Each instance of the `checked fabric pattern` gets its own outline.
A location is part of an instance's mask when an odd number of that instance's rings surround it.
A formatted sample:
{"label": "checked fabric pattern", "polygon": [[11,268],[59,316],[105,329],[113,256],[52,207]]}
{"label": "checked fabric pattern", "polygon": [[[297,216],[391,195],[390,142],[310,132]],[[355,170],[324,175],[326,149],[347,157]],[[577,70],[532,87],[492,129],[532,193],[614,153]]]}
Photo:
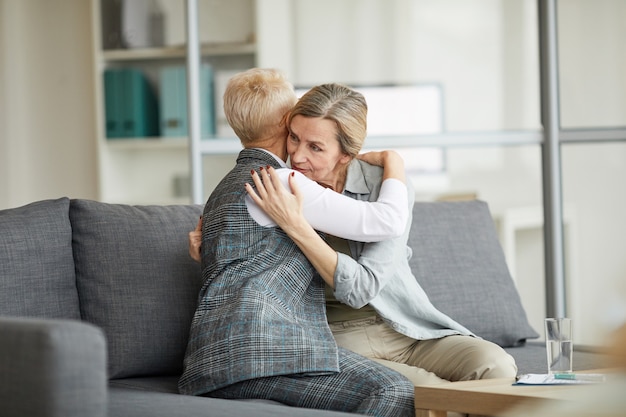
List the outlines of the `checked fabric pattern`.
{"label": "checked fabric pattern", "polygon": [[207,201],[203,214],[202,269],[203,285],[191,327],[183,374],[179,382],[179,389],[183,394],[200,395],[242,381],[279,375],[324,375],[339,371],[337,347],[326,321],[323,282],[300,250],[280,228],[267,228],[259,226],[249,215],[246,208],[244,183],[251,182],[250,171],[266,165],[278,166],[277,162],[263,150],[245,149],[239,155],[236,166],[220,183]]}

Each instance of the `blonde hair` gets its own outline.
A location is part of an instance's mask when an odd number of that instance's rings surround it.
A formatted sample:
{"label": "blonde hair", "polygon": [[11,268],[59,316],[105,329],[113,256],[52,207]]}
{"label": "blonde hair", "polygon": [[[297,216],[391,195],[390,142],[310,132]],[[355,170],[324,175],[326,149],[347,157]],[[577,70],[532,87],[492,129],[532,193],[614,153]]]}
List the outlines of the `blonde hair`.
{"label": "blonde hair", "polygon": [[227,84],[224,95],[224,111],[227,120],[244,146],[260,139],[264,139],[279,133],[281,129],[285,129],[284,124],[284,119],[287,113],[293,106],[297,99],[293,86],[280,71],[273,69],[267,69],[253,68],[233,76]]}
{"label": "blonde hair", "polygon": [[361,151],[367,132],[367,102],[362,94],[344,85],[332,83],[319,85],[306,92],[298,101],[288,117],[288,126],[290,126],[292,119],[297,115],[308,117],[318,117],[329,120],[334,121],[337,127],[337,138],[343,153],[354,157]]}

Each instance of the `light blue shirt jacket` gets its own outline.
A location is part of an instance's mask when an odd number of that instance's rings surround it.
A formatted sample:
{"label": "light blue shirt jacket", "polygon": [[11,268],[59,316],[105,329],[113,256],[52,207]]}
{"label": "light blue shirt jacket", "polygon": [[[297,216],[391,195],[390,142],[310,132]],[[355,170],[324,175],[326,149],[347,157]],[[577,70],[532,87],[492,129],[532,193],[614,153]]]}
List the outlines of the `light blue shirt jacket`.
{"label": "light blue shirt jacket", "polygon": [[[408,261],[413,254],[407,243],[412,219],[411,214],[414,201],[414,192],[411,186],[407,184],[409,207],[409,217],[404,234],[400,237],[380,242],[368,243],[348,241],[352,257],[338,252],[338,264],[334,275],[336,299],[354,308],[360,308],[369,303],[393,329],[409,337],[419,340],[433,339],[455,334],[474,335],[466,328],[435,308],[411,271]],[[343,194],[361,201],[373,201],[377,199],[382,181],[383,169],[355,159],[349,167],[345,187]]]}

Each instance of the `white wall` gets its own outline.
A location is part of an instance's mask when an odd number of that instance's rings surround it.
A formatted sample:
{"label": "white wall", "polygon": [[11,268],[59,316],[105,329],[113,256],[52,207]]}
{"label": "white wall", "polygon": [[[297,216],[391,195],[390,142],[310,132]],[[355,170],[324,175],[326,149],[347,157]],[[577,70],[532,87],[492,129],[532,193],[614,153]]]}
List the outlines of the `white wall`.
{"label": "white wall", "polygon": [[626,321],[626,258],[624,254],[626,246],[626,220],[624,216],[626,197],[624,182],[626,178],[626,142],[614,143],[569,145],[563,146],[563,191],[565,203],[575,205],[578,222],[578,247],[576,252],[578,269],[568,288],[571,302],[568,309],[576,321],[580,323],[586,343],[605,339],[608,333],[620,323]]}
{"label": "white wall", "polygon": [[[258,0],[260,13],[269,8],[292,11],[277,16],[268,13],[259,17],[257,24],[260,45],[259,66],[278,67],[284,70],[297,86],[310,86],[325,82],[342,82],[352,85],[435,82],[444,86],[446,129],[451,130],[485,130],[539,128],[538,99],[538,71],[536,11],[535,1],[471,0],[440,0],[436,1],[390,0],[363,1],[359,0],[324,0],[312,1]],[[504,18],[513,20],[514,25],[504,24]],[[279,47],[270,48],[277,40],[281,42]],[[468,100],[474,105],[468,109]]]}
{"label": "white wall", "polygon": [[[568,0],[559,2],[559,50],[561,82],[561,122],[564,127],[571,128],[611,126],[626,126],[626,77],[624,76],[626,67],[626,49],[624,43],[626,36],[626,3],[622,0]],[[584,76],[585,82],[580,82]]]}
{"label": "white wall", "polygon": [[0,99],[2,122],[0,129],[0,148],[2,152],[0,174],[0,208],[17,206],[36,200],[63,196],[97,198],[96,166],[93,112],[93,89],[90,18],[90,3],[83,0],[0,0]]}
{"label": "white wall", "polygon": [[5,19],[5,0],[0,0],[0,208],[8,201],[8,192],[9,184],[8,180],[9,172],[9,158],[7,138],[8,133],[6,115],[6,104],[4,99],[7,79],[5,73],[5,66],[1,64],[4,60],[6,46],[5,45],[7,37],[5,31],[6,25],[2,24]]}

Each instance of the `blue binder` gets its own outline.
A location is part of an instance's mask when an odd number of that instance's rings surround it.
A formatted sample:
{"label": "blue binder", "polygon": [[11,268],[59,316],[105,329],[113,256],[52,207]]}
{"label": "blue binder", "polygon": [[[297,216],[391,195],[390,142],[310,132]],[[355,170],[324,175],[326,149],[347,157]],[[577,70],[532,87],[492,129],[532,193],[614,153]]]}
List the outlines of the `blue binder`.
{"label": "blue binder", "polygon": [[161,69],[160,76],[160,97],[161,131],[163,136],[172,137],[186,136],[188,131],[186,84],[185,67],[168,67]]}
{"label": "blue binder", "polygon": [[141,138],[159,136],[159,108],[154,90],[142,72],[133,68],[112,68],[104,70],[106,133],[108,138]]}
{"label": "blue binder", "polygon": [[[160,77],[160,108],[161,128],[162,136],[188,136],[188,107],[186,66],[173,66],[161,68]],[[200,100],[201,134],[203,138],[215,135],[215,121],[213,73],[212,68],[207,64],[203,64],[200,69]]]}

